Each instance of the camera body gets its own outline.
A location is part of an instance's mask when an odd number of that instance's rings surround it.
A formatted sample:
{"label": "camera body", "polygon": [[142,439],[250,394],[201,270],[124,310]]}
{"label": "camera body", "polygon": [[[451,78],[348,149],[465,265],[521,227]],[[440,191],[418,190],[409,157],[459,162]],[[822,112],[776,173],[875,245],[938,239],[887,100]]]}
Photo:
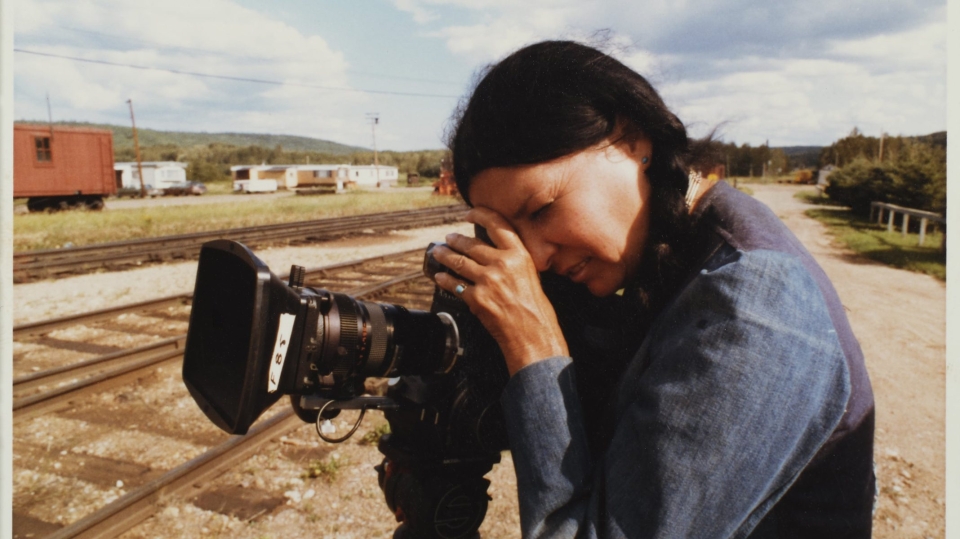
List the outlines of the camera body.
{"label": "camera body", "polygon": [[[286,284],[244,245],[228,240],[215,240],[201,249],[183,366],[183,380],[191,395],[210,420],[230,434],[245,434],[253,422],[283,395],[290,395],[301,419],[322,421],[342,408],[382,408],[392,430],[378,445],[386,460],[377,470],[389,506],[403,523],[397,536],[458,538],[474,536],[486,512],[488,482],[483,478],[508,446],[499,397],[509,377],[499,347],[460,299],[436,286],[430,312],[393,305],[362,301],[343,294],[303,286],[303,270],[295,265]],[[371,377],[392,377],[385,400],[362,397],[364,379]],[[433,244],[425,252],[424,271],[429,275],[444,269],[431,256]]]}

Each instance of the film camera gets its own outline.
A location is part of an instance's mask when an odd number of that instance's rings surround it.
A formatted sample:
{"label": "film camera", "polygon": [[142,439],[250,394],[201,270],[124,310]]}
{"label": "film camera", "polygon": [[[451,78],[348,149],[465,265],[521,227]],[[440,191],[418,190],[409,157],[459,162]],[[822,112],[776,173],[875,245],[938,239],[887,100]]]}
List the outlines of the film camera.
{"label": "film camera", "polygon": [[[344,294],[303,286],[304,269],[295,265],[285,283],[244,245],[226,239],[206,243],[201,250],[183,365],[183,381],[197,403],[210,420],[230,434],[245,434],[254,421],[285,394],[301,419],[316,423],[319,436],[330,442],[344,441],[355,431],[367,409],[383,410],[392,432],[382,437],[378,448],[386,457],[376,471],[388,505],[402,523],[394,537],[454,538],[475,537],[486,512],[488,481],[482,477],[500,460],[500,452],[508,446],[498,398],[509,377],[498,347],[460,299],[436,287],[430,312],[359,300]],[[353,430],[338,438],[328,437],[327,421],[346,409],[361,410]],[[366,377],[392,378],[385,397],[362,395]],[[432,244],[425,253],[424,271],[429,275],[445,269],[431,258]]]}

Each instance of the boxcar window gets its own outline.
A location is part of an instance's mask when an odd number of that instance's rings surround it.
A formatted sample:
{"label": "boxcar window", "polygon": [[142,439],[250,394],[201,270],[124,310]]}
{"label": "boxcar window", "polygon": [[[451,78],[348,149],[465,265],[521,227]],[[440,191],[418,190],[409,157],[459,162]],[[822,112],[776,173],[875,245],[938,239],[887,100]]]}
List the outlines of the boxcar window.
{"label": "boxcar window", "polygon": [[52,156],[50,142],[50,137],[35,137],[36,153],[38,163],[39,162],[48,162],[52,161]]}

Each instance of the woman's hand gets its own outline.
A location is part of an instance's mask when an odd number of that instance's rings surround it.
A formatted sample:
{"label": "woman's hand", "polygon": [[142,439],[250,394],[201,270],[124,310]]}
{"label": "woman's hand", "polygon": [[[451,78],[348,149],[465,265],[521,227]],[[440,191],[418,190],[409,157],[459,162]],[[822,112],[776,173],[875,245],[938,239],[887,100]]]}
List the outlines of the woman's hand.
{"label": "woman's hand", "polygon": [[508,370],[511,375],[525,366],[549,357],[569,355],[568,347],[560,329],[553,307],[543,292],[533,260],[511,225],[498,213],[486,208],[473,208],[466,217],[467,221],[485,227],[495,248],[478,239],[450,233],[446,238],[447,244],[453,249],[437,248],[434,252],[435,259],[474,284],[468,284],[446,273],[438,273],[435,281],[442,288],[457,295],[457,285],[466,285],[460,296],[498,343],[505,357]]}

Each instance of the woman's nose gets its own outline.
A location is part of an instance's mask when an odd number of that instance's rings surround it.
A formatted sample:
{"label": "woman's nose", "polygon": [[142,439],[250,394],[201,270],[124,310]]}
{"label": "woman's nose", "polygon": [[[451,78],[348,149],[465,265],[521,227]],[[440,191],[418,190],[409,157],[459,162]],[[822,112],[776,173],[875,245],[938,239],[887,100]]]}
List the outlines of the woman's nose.
{"label": "woman's nose", "polygon": [[556,251],[556,247],[551,243],[546,241],[535,235],[528,239],[524,237],[524,244],[530,254],[533,261],[538,272],[544,272],[549,270],[551,266],[553,257]]}

